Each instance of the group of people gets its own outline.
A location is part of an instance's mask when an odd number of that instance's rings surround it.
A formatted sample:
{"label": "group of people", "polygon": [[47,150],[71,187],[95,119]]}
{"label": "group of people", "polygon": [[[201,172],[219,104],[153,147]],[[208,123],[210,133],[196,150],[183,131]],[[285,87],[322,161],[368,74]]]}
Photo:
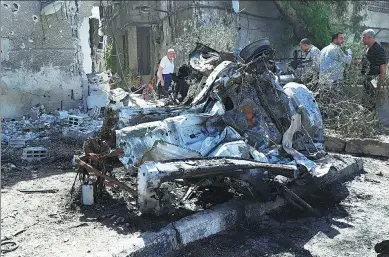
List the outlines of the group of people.
{"label": "group of people", "polygon": [[[311,43],[309,39],[305,38],[300,41],[301,50],[306,53],[304,63],[305,69],[302,78],[303,82],[318,78],[319,83],[323,84],[324,83],[335,85],[341,85],[344,81],[344,69],[346,64],[351,64],[352,62],[356,64],[362,62],[362,67],[361,72],[364,77],[364,86],[366,93],[370,96],[374,94],[374,87],[383,87],[385,83],[387,66],[386,53],[384,48],[376,42],[376,33],[371,29],[367,29],[362,34],[362,43],[368,47],[362,61],[356,60],[353,61],[352,52],[349,48],[345,54],[341,48],[344,41],[343,33],[339,32],[332,35],[332,41],[328,46],[324,47],[321,51]],[[375,80],[376,85],[371,81]]]}
{"label": "group of people", "polygon": [[[338,86],[344,83],[344,73],[345,65],[353,63],[356,64],[362,62],[362,67],[361,72],[364,77],[364,87],[367,95],[374,96],[374,87],[383,87],[386,82],[386,77],[387,61],[385,49],[376,42],[375,33],[373,29],[367,29],[362,34],[362,42],[368,47],[362,61],[353,59],[352,52],[349,48],[345,53],[341,48],[344,42],[344,37],[342,32],[338,32],[332,35],[332,42],[321,50],[314,46],[309,39],[305,38],[300,41],[300,49],[307,54],[303,62],[304,70],[302,77],[303,84],[315,80],[322,84],[329,84]],[[174,49],[168,49],[167,53],[157,64],[156,71],[153,79],[146,85],[141,85],[141,77],[137,77],[135,85],[130,88],[131,92],[136,92],[143,93],[145,100],[149,99],[151,94],[156,90],[159,98],[162,96],[167,96],[168,92],[172,92],[172,80],[177,81],[177,76],[174,76],[174,68],[175,53]],[[177,87],[176,93],[178,93],[180,87]],[[180,94],[186,96],[186,94],[180,92]]]}

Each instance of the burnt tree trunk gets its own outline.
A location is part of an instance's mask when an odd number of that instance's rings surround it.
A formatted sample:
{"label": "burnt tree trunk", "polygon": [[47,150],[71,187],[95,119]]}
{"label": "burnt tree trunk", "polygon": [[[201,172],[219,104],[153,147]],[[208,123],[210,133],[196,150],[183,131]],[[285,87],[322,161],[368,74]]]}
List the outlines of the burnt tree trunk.
{"label": "burnt tree trunk", "polygon": [[282,16],[289,24],[293,28],[293,32],[295,36],[299,41],[304,38],[312,38],[305,23],[304,22],[298,15],[295,9],[285,5],[282,0],[273,0],[273,2],[278,10]]}

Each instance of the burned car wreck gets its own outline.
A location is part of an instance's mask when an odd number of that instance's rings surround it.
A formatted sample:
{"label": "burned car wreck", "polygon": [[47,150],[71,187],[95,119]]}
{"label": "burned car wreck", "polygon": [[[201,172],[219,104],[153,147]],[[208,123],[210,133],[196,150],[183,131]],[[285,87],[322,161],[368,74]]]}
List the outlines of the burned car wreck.
{"label": "burned car wreck", "polygon": [[[87,140],[84,144],[84,153],[75,158],[85,183],[91,180],[91,176],[96,178],[93,182],[97,188],[96,193],[103,189],[105,179],[130,192],[137,201],[141,213],[162,214],[169,203],[159,189],[163,182],[179,180],[190,188],[207,178],[209,185],[220,178],[227,177],[245,182],[254,188],[261,199],[268,200],[274,184],[298,183],[302,186],[312,178],[322,176],[329,171],[331,164],[324,165],[316,161],[325,155],[322,117],[312,94],[304,85],[291,82],[282,87],[280,79],[277,75],[274,60],[275,51],[267,40],[259,40],[243,49],[235,62],[233,56],[220,53],[208,47],[199,44],[190,56],[190,67],[196,75],[195,83],[189,85],[198,89],[195,95],[188,95],[181,105],[170,104],[163,106],[119,106],[112,104],[106,108],[106,115],[100,137]],[[115,179],[112,173],[114,165],[122,165],[137,178],[137,190],[129,188],[126,184]]]}

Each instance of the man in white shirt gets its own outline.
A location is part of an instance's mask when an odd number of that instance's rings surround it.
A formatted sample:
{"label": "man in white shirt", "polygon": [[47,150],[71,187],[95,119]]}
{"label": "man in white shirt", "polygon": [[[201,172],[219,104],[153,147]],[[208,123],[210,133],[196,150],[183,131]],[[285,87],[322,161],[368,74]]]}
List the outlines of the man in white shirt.
{"label": "man in white shirt", "polygon": [[332,37],[332,42],[327,46],[321,50],[320,63],[320,74],[319,76],[322,83],[326,83],[331,82],[334,84],[339,84],[343,82],[343,76],[344,68],[345,64],[350,64],[352,60],[352,52],[349,48],[346,55],[342,50],[341,46],[344,42],[344,38],[342,32],[336,32]]}
{"label": "man in white shirt", "polygon": [[175,53],[174,49],[168,49],[167,54],[167,55],[162,58],[160,64],[159,63],[158,75],[162,88],[168,91],[171,85],[172,77],[173,72],[174,74],[174,63]]}

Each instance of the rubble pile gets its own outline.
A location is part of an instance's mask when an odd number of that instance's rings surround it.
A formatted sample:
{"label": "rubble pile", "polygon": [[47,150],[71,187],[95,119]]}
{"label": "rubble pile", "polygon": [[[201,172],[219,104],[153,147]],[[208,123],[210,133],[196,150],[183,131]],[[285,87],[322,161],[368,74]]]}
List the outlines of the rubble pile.
{"label": "rubble pile", "polygon": [[[132,197],[136,197],[141,213],[163,214],[169,204],[169,196],[159,189],[166,183],[177,180],[191,188],[204,184],[204,180],[209,181],[208,186],[212,185],[215,178],[223,178],[227,177],[250,184],[260,193],[263,199],[269,199],[268,189],[280,184],[297,183],[327,174],[332,163],[314,161],[326,155],[323,136],[323,124],[321,114],[311,92],[304,85],[291,82],[282,84],[282,78],[277,75],[277,68],[274,61],[274,51],[267,40],[260,40],[249,45],[241,51],[239,62],[229,60],[231,56],[221,54],[210,48],[198,44],[192,55],[191,68],[198,73],[203,73],[203,78],[190,86],[200,90],[192,98],[175,105],[168,101],[164,106],[127,104],[119,105],[115,103],[107,106],[104,131],[99,138],[89,140],[84,143],[84,153],[76,157],[79,169],[86,179],[83,183],[95,183],[101,191],[104,187],[104,179],[128,191]],[[114,178],[113,169],[119,164],[137,178],[137,191]]]}
{"label": "rubble pile", "polygon": [[100,114],[100,110],[93,110],[87,114],[83,113],[78,110],[59,111],[55,114],[40,114],[36,119],[23,117],[21,120],[9,119],[3,119],[1,124],[2,128],[1,142],[2,146],[2,152],[13,152],[17,149],[23,148],[23,153],[19,156],[12,156],[12,159],[19,158],[28,161],[41,160],[49,156],[48,146],[52,146],[52,142],[58,140],[67,138],[82,141],[97,134],[101,129],[103,122]]}
{"label": "rubble pile", "polygon": [[[40,104],[33,106],[30,113],[25,115],[20,119],[2,119],[2,132],[1,136],[2,152],[13,152],[23,148],[23,152],[17,157],[13,155],[11,159],[22,158],[29,161],[36,160],[41,160],[51,155],[47,150],[53,147],[53,142],[60,140],[74,141],[82,142],[87,139],[98,135],[103,124],[103,117],[104,109],[109,102],[111,96],[109,83],[111,75],[108,71],[102,73],[89,75],[88,80],[89,95],[86,100],[88,112],[82,111],[84,108],[65,110],[59,110],[52,113],[47,113],[44,106]],[[40,147],[38,153],[36,147]],[[8,155],[2,155],[3,159]],[[72,153],[70,157],[74,157]],[[32,157],[36,155],[36,159]]]}
{"label": "rubble pile", "polygon": [[[82,132],[94,132],[99,131],[102,125],[102,118],[94,119],[87,114],[82,113],[78,110],[70,110],[68,111],[58,111],[58,114],[54,115],[46,114],[42,114],[38,119],[34,120],[25,118],[20,120],[10,119],[12,120],[3,119],[2,124],[2,143],[8,143],[14,139],[19,139],[27,141],[47,137],[51,134],[63,133],[66,127],[68,129],[72,128]],[[96,118],[96,114],[94,114],[93,118]]]}

